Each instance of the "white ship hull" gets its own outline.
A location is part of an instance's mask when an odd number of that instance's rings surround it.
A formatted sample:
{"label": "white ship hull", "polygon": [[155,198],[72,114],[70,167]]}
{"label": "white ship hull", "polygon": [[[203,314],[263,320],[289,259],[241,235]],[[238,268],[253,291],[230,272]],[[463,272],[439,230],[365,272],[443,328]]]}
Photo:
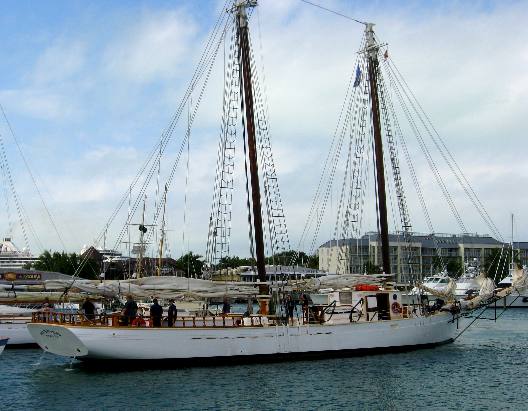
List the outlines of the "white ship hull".
{"label": "white ship hull", "polygon": [[8,343],[10,346],[17,345],[21,346],[24,345],[36,345],[36,342],[29,332],[27,328],[27,324],[30,320],[29,318],[27,321],[19,322],[6,322],[0,321],[0,336],[4,336],[10,339]]}
{"label": "white ship hull", "polygon": [[2,353],[4,349],[7,344],[8,340],[8,338],[2,336],[1,338],[0,336],[0,354]]}
{"label": "white ship hull", "polygon": [[450,313],[439,313],[432,316],[398,320],[350,323],[346,324],[225,328],[171,328],[86,327],[36,323],[28,324],[29,332],[40,346],[46,351],[59,355],[86,360],[180,360],[183,364],[186,360],[225,359],[236,357],[243,357],[248,360],[269,356],[273,358],[318,355],[339,355],[353,352],[413,349],[450,342],[456,336],[457,324]]}

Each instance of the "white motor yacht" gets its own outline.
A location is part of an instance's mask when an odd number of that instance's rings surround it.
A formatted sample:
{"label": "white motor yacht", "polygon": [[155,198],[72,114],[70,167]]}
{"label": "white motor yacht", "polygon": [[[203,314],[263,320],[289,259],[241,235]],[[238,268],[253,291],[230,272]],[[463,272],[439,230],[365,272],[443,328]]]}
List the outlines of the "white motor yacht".
{"label": "white motor yacht", "polygon": [[[501,307],[522,308],[528,307],[528,288],[518,288],[509,295],[505,297],[497,302]],[[511,268],[508,276],[504,278],[498,283],[497,287],[502,289],[512,286],[513,274]],[[523,267],[523,271],[526,272],[526,267]]]}
{"label": "white motor yacht", "polygon": [[[449,283],[450,278],[448,275],[447,271],[443,271],[435,275],[429,276],[424,278],[423,282],[423,286],[436,291],[441,292],[445,292]],[[415,287],[411,290],[410,295],[419,295],[421,294],[426,295],[430,295],[430,293],[426,292],[419,287]]]}
{"label": "white motor yacht", "polygon": [[472,295],[477,295],[481,287],[478,280],[479,273],[477,267],[467,267],[465,271],[456,281],[456,285],[455,296],[458,298],[466,298]]}

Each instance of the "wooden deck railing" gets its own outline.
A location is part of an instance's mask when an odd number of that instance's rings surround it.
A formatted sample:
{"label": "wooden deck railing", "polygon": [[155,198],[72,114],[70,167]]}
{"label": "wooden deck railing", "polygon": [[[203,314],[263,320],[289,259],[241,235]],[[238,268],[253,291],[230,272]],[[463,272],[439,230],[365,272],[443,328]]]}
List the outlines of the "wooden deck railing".
{"label": "wooden deck railing", "polygon": [[[153,327],[153,322],[151,317],[143,317],[139,316],[132,319],[124,316],[120,313],[102,314],[95,315],[93,318],[87,318],[85,314],[79,313],[67,313],[51,311],[42,311],[32,313],[32,323],[44,323],[80,326],[117,327],[133,328],[136,327]],[[231,314],[226,316],[178,316],[175,320],[175,325],[171,328],[222,328],[245,327],[261,327],[265,325],[261,316],[254,316],[246,317],[236,314]],[[167,317],[163,317],[162,326],[157,328],[169,328],[166,324]]]}

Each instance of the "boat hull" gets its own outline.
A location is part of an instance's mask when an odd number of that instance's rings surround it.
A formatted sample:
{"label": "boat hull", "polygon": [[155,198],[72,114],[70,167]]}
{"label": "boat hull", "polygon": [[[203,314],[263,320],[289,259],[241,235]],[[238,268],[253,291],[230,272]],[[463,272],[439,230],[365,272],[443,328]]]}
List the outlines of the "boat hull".
{"label": "boat hull", "polygon": [[224,328],[137,328],[87,327],[34,323],[28,324],[29,332],[44,350],[59,355],[86,360],[176,360],[182,363],[229,359],[237,357],[250,361],[270,357],[275,360],[324,355],[337,356],[372,352],[416,349],[451,342],[456,333],[457,325],[448,312],[427,317],[399,320],[329,325],[312,325]]}
{"label": "boat hull", "polygon": [[0,337],[0,354],[2,353],[4,349],[8,342],[8,338],[2,337]]}
{"label": "boat hull", "polygon": [[17,346],[18,347],[29,347],[38,345],[29,332],[27,328],[27,323],[31,320],[27,319],[29,320],[25,322],[0,322],[0,335],[9,338],[8,346],[11,347]]}

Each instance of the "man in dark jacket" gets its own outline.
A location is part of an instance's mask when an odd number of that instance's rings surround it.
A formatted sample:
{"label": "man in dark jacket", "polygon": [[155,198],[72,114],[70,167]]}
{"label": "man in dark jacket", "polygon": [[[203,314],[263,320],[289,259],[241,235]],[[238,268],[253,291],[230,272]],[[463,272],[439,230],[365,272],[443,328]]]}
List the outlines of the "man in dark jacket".
{"label": "man in dark jacket", "polygon": [[153,305],[151,305],[150,310],[151,322],[152,320],[153,327],[161,327],[161,322],[163,313],[163,309],[158,303],[158,301],[155,297],[153,300]]}
{"label": "man in dark jacket", "polygon": [[169,302],[170,303],[168,309],[168,327],[173,327],[177,316],[177,307],[176,307],[174,299],[170,299]]}
{"label": "man in dark jacket", "polygon": [[127,325],[131,324],[134,319],[136,318],[137,314],[138,307],[131,294],[127,296],[127,301],[122,311],[122,323],[123,325]]}
{"label": "man in dark jacket", "polygon": [[87,320],[92,321],[95,319],[95,307],[91,300],[87,297],[81,307]]}

